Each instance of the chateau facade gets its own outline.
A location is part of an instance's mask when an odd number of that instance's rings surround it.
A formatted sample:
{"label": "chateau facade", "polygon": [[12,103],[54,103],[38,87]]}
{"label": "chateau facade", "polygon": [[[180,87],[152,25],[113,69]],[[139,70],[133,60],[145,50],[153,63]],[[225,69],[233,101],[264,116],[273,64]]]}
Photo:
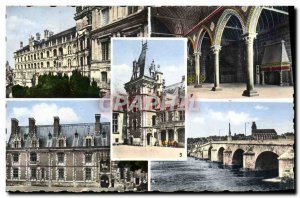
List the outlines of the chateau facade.
{"label": "chateau facade", "polygon": [[[170,86],[165,86],[165,81],[159,65],[155,64],[154,59],[148,67],[146,64],[146,60],[147,42],[142,44],[142,50],[140,55],[138,61],[133,61],[133,70],[131,80],[125,84],[129,105],[135,106],[133,109],[126,108],[126,110],[113,112],[113,140],[113,144],[127,144],[143,146],[175,146],[184,147],[185,143],[185,113],[184,106],[185,86],[184,76],[180,82]],[[155,105],[153,100],[160,100],[166,103],[163,105]],[[169,101],[175,98],[176,98],[174,105],[168,104]],[[146,107],[149,102],[153,104]],[[136,104],[141,101],[144,104]]]}
{"label": "chateau facade", "polygon": [[7,186],[27,186],[52,187],[94,187],[106,190],[132,190],[147,182],[147,173],[143,172],[139,170],[133,171],[118,168],[118,162],[110,162],[110,122],[100,122],[101,114],[95,114],[95,123],[67,124],[60,124],[59,117],[54,117],[54,121],[53,125],[35,125],[35,118],[29,118],[29,126],[19,126],[17,119],[11,118],[11,133],[6,150],[6,176]]}
{"label": "chateau facade", "polygon": [[37,86],[38,76],[45,74],[51,73],[55,74],[60,73],[71,76],[73,70],[79,70],[85,76],[89,77],[91,81],[96,81],[100,89],[100,97],[110,93],[110,37],[123,37],[128,36],[135,37],[148,35],[147,8],[143,6],[78,6],[74,17],[76,24],[74,27],[56,34],[49,30],[44,30],[44,36],[42,39],[40,33],[36,33],[36,37],[30,36],[28,45],[24,46],[20,41],[20,49],[14,53],[15,62],[14,77],[14,84],[18,84],[22,86]]}

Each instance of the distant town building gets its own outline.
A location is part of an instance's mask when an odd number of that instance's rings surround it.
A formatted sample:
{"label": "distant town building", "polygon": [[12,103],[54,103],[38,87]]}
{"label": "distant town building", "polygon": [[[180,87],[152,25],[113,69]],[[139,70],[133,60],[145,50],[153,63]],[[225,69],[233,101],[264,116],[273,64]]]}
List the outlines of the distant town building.
{"label": "distant town building", "polygon": [[256,123],[254,122],[252,122],[252,137],[256,140],[260,140],[273,139],[277,137],[277,132],[273,129],[257,129]]}
{"label": "distant town building", "polygon": [[76,23],[76,26],[55,34],[49,30],[44,30],[44,37],[42,38],[40,33],[36,33],[36,36],[29,36],[28,45],[24,45],[22,40],[20,43],[20,49],[14,52],[15,66],[14,74],[15,76],[14,83],[23,86],[34,86],[38,84],[38,76],[51,73],[55,75],[59,73],[71,76],[73,70],[79,70],[85,76],[89,77],[91,81],[96,81],[101,90],[100,97],[110,93],[110,37],[117,37],[132,36],[130,37],[144,36],[148,36],[147,8],[143,6],[77,6],[74,18]]}

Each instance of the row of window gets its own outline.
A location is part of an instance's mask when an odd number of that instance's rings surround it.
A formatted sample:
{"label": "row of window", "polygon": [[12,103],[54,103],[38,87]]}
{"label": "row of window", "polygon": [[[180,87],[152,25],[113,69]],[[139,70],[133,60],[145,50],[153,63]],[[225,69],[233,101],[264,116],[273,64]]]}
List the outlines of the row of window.
{"label": "row of window", "polygon": [[[39,63],[29,64],[26,66],[26,64],[24,65],[18,65],[17,64],[16,69],[21,69],[19,70],[26,69],[37,69],[44,68],[44,63],[43,62]],[[55,60],[53,62],[54,67],[61,67],[62,64],[60,64],[62,63]],[[67,66],[70,67],[72,66],[72,61],[73,60],[69,59],[67,61]],[[51,62],[47,61],[46,66],[46,68],[49,68],[50,67],[50,63]]]}
{"label": "row of window", "polygon": [[[26,57],[28,61],[33,60],[43,59],[44,58],[44,54],[42,51],[41,53],[37,53],[32,55],[24,56],[24,62],[26,61]],[[61,46],[58,50],[59,54],[58,52],[57,54],[57,49],[53,49],[53,57],[57,57],[58,54],[60,55],[58,56],[62,56],[64,55],[63,50],[63,49]],[[70,46],[68,46],[67,53],[68,55],[72,54],[72,47]],[[17,58],[17,62],[22,62],[23,60],[23,56]],[[50,51],[47,51],[46,53],[46,57],[49,58],[50,58]]]}
{"label": "row of window", "polygon": [[[85,168],[85,179],[88,180],[92,180],[92,169],[90,168]],[[37,172],[38,174],[37,168],[31,168],[30,171],[30,179],[38,179]],[[64,180],[65,178],[65,172],[64,168],[59,168],[58,171],[58,180]],[[13,168],[13,177],[14,179],[18,179],[19,177],[19,169],[17,168]],[[45,179],[46,174],[45,169],[46,168],[41,168],[40,171],[40,178],[41,180]]]}
{"label": "row of window", "polygon": [[[65,153],[57,153],[57,159],[58,163],[64,163],[65,159]],[[92,153],[85,153],[85,163],[91,163],[92,161]],[[32,163],[36,163],[37,161],[37,153],[30,153],[30,162]],[[17,153],[13,153],[12,156],[13,154],[12,158],[14,163],[18,163],[19,161],[19,154]]]}

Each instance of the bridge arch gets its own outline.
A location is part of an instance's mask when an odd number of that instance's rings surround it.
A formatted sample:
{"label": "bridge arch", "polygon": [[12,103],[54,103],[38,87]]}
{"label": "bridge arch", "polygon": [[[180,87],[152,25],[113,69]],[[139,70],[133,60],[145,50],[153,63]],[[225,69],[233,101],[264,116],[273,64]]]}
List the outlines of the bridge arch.
{"label": "bridge arch", "polygon": [[225,149],[224,147],[220,147],[218,151],[218,162],[224,163],[223,162],[223,153]]}
{"label": "bridge arch", "polygon": [[232,161],[232,165],[244,166],[243,165],[243,158],[244,150],[239,148],[240,149],[235,150],[235,152],[233,154]]}
{"label": "bridge arch", "polygon": [[279,166],[278,158],[279,156],[277,154],[271,151],[265,151],[261,153],[257,156],[257,158],[255,162],[255,170],[277,170],[278,172]]}
{"label": "bridge arch", "polygon": [[208,150],[208,160],[212,161],[211,160],[211,152],[213,147],[211,145]]}

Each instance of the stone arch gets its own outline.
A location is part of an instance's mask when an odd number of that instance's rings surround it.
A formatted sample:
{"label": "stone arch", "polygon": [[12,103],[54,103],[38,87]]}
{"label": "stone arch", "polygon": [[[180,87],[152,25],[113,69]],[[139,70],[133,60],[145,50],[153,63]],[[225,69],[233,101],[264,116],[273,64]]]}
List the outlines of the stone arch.
{"label": "stone arch", "polygon": [[239,148],[237,149],[236,149],[232,156],[232,165],[244,166],[243,165],[243,158],[244,150]]}
{"label": "stone arch", "polygon": [[275,153],[271,151],[263,151],[265,152],[261,152],[257,157],[255,163],[255,170],[277,170],[278,172],[279,165],[278,158],[279,156]]}
{"label": "stone arch", "polygon": [[246,24],[246,31],[250,33],[256,33],[256,29],[260,15],[263,9],[261,6],[252,6],[250,10],[248,16]]}
{"label": "stone arch", "polygon": [[227,23],[230,18],[230,17],[235,16],[239,21],[241,25],[243,30],[243,34],[247,33],[246,32],[245,24],[244,20],[243,15],[240,14],[237,10],[233,9],[228,9],[224,10],[220,18],[219,19],[215,29],[215,33],[213,41],[213,45],[220,46],[221,46],[221,40],[225,27]]}
{"label": "stone arch", "polygon": [[193,55],[193,54],[195,51],[195,44],[192,38],[188,37],[187,38],[187,51],[188,55]]}
{"label": "stone arch", "polygon": [[223,164],[223,153],[225,149],[224,147],[220,147],[218,150],[218,162],[222,162]]}
{"label": "stone arch", "polygon": [[109,177],[106,175],[102,175],[100,178],[100,187],[103,188],[108,188],[109,186]]}
{"label": "stone arch", "polygon": [[211,152],[213,147],[211,145],[208,150],[208,160],[212,161],[211,160],[212,156],[211,157]]}
{"label": "stone arch", "polygon": [[208,34],[210,39],[210,43],[212,43],[213,39],[213,37],[211,31],[204,25],[203,25],[199,32],[196,40],[196,45],[197,43],[195,51],[198,52],[199,52],[201,53],[201,49],[202,43],[204,36],[207,33]]}
{"label": "stone arch", "polygon": [[147,146],[153,145],[152,144],[152,135],[153,134],[149,133],[147,135]]}

